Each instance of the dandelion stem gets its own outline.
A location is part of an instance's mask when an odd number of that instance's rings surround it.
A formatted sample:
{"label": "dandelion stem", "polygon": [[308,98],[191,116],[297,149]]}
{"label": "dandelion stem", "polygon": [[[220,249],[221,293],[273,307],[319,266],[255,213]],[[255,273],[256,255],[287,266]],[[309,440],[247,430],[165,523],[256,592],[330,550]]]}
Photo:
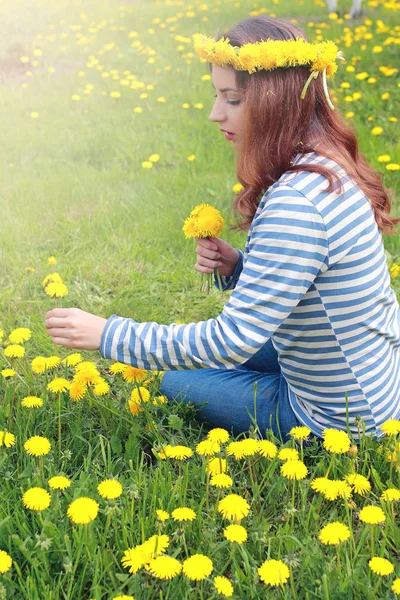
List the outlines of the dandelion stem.
{"label": "dandelion stem", "polygon": [[371,557],[374,557],[374,525],[373,526],[372,524],[370,533],[371,549]]}
{"label": "dandelion stem", "polygon": [[61,457],[61,393],[59,393],[58,396],[58,445],[59,457]]}

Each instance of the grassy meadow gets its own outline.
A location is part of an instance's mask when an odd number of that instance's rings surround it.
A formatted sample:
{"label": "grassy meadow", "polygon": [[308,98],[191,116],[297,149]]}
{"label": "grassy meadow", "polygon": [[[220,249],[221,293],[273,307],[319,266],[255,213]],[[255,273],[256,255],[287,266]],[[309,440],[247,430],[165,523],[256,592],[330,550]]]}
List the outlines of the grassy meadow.
{"label": "grassy meadow", "polygon": [[[1,214],[0,257],[0,600],[216,599],[226,597],[239,599],[384,600],[400,596],[400,423],[393,423],[379,442],[363,436],[357,447],[352,439],[335,440],[328,449],[311,437],[307,445],[296,439],[284,444],[269,432],[262,443],[255,428],[244,442],[207,429],[196,421],[193,406],[166,402],[159,394],[160,373],[138,373],[100,358],[99,353],[75,352],[54,346],[44,330],[44,314],[54,306],[76,307],[106,317],[116,313],[139,321],[192,322],[216,316],[225,302],[218,292],[200,293],[193,243],[183,238],[182,223],[194,205],[208,201],[220,210],[229,223],[236,182],[233,149],[208,117],[214,99],[208,68],[194,55],[190,36],[198,31],[211,35],[251,14],[268,14],[296,21],[311,40],[333,39],[346,57],[329,87],[335,104],[354,125],[362,151],[393,192],[393,214],[400,216],[399,48],[398,1],[366,0],[362,17],[352,21],[345,15],[350,5],[339,1],[339,15],[328,15],[323,0],[272,0],[268,3],[224,0],[191,3],[181,0],[123,2],[0,0],[0,192]],[[398,235],[384,238],[393,287],[400,297],[400,240]],[[67,297],[51,298],[44,291],[44,279],[57,273],[68,288]],[[225,228],[223,237],[238,248],[244,244],[244,235]],[[321,536],[321,530],[333,522],[335,532]],[[88,384],[79,392],[79,372]]]}

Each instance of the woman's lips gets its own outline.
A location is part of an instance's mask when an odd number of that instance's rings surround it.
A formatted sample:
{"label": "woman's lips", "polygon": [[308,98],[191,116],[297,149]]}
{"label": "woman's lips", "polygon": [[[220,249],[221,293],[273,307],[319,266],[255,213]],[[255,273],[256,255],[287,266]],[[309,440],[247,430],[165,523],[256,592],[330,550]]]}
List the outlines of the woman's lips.
{"label": "woman's lips", "polygon": [[221,129],[221,132],[225,133],[225,136],[227,140],[232,140],[235,134],[231,132],[226,131]]}

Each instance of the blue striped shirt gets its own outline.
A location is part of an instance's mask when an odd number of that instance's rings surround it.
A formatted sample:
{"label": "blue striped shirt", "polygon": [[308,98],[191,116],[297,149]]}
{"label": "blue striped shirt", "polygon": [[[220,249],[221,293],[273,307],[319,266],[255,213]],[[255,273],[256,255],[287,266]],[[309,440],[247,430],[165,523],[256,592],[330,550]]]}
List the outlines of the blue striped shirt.
{"label": "blue striped shirt", "polygon": [[363,423],[367,434],[381,435],[379,428],[386,419],[400,419],[400,307],[391,286],[382,239],[370,204],[363,192],[337,163],[315,152],[296,156],[294,164],[309,163],[325,165],[338,173],[343,186],[342,193],[325,191],[329,180],[320,174],[303,171],[297,173],[287,172],[265,192],[251,224],[244,251],[232,276],[223,280],[225,289],[233,290],[220,315],[209,320],[183,325],[165,325],[149,322],[141,323],[114,315],[108,319],[102,336],[100,350],[102,356],[141,368],[155,370],[210,368],[232,369],[245,362],[271,338],[277,353],[282,373],[288,384],[290,403],[298,419],[320,437],[324,428],[332,427],[346,430],[346,393],[348,397],[348,418],[353,437],[358,438],[358,415]]}

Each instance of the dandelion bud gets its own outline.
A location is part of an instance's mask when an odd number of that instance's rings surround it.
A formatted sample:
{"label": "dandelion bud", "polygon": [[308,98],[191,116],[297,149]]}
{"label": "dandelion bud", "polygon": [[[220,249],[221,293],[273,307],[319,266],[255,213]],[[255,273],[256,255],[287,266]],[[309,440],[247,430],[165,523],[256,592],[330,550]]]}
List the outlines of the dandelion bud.
{"label": "dandelion bud", "polygon": [[358,449],[357,445],[353,444],[352,444],[349,449],[348,453],[350,456],[350,457],[354,458],[356,457],[358,453]]}

